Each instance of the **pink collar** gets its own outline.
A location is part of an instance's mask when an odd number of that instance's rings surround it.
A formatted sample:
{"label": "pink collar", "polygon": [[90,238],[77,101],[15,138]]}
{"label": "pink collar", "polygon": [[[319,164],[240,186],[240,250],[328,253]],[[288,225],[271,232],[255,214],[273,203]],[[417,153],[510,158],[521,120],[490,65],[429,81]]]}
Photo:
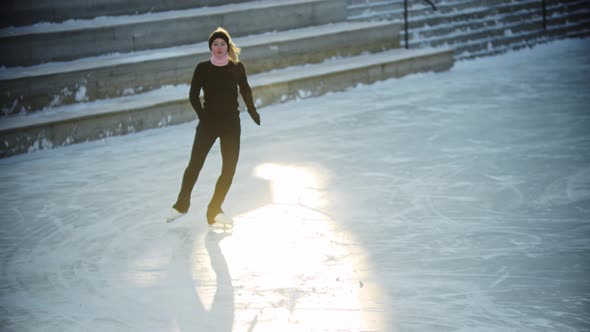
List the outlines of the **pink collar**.
{"label": "pink collar", "polygon": [[211,58],[211,63],[216,66],[224,66],[228,64],[229,62],[229,57],[227,53],[224,56],[220,57],[214,56],[214,54]]}

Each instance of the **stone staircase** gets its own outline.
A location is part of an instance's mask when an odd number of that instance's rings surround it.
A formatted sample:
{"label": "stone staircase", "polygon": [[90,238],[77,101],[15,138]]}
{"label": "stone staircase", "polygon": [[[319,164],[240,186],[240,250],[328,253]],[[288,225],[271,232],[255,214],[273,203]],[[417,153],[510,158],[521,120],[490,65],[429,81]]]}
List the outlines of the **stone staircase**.
{"label": "stone staircase", "polygon": [[127,0],[123,1],[111,0],[76,1],[68,0],[34,1],[28,0],[3,0],[0,4],[0,28],[12,26],[26,26],[41,22],[61,22],[74,19],[86,19],[104,16],[124,15],[150,13],[175,10],[189,9],[198,6],[213,6],[234,3],[245,2],[249,0],[175,0],[171,1],[153,0]]}
{"label": "stone staircase", "polygon": [[[542,1],[536,0],[433,0],[438,10],[434,11],[424,0],[409,0],[409,48],[416,48],[444,46],[454,48],[456,60],[497,54],[513,49],[525,47],[559,38],[590,36],[590,0],[546,0],[546,20],[547,30],[543,30]],[[385,19],[403,24],[403,0],[349,0],[347,10],[350,21]],[[406,36],[402,30],[402,40]]]}
{"label": "stone staircase", "polygon": [[449,69],[453,63],[453,51],[447,48],[405,50],[400,48],[400,26],[398,22],[347,20],[347,1],[337,0],[235,1],[220,6],[217,0],[164,2],[152,0],[134,0],[120,1],[111,9],[108,0],[95,0],[91,2],[101,16],[88,18],[87,1],[78,0],[70,1],[62,0],[51,3],[54,8],[17,8],[16,1],[7,1],[14,13],[13,26],[0,28],[0,44],[5,51],[0,54],[1,113],[0,118],[0,157],[107,137],[194,120],[195,115],[188,101],[189,85],[195,65],[210,56],[206,40],[210,32],[218,26],[227,28],[242,51],[241,60],[245,63],[258,107],[295,98],[301,98],[344,89],[360,83],[367,83],[421,71],[440,71]]}

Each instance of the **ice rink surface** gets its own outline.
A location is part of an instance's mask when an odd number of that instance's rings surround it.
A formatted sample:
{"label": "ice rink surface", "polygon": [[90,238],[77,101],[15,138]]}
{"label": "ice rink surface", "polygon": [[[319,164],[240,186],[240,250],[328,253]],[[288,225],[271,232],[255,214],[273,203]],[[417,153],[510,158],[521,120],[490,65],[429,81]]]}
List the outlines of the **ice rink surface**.
{"label": "ice rink surface", "polygon": [[206,226],[204,211],[220,169],[219,146],[213,149],[193,193],[191,211],[170,225],[163,221],[174,201],[189,157],[196,122],[24,155],[0,160],[0,331],[511,331],[590,331],[590,39],[576,39],[556,42],[494,57],[459,62],[447,73],[413,75],[316,98],[303,99],[261,109],[262,127],[257,127],[242,114],[243,133],[241,157],[234,183],[223,209],[237,221],[233,231],[212,231]]}

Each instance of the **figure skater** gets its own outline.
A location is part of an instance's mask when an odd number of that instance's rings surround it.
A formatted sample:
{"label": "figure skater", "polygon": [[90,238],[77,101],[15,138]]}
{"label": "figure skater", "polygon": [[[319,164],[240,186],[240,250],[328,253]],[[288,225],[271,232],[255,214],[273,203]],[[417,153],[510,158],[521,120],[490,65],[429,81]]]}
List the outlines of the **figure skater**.
{"label": "figure skater", "polygon": [[[194,71],[189,96],[191,104],[199,119],[189,162],[184,174],[181,187],[176,202],[173,206],[173,216],[167,220],[170,221],[186,213],[190,206],[191,193],[208,154],[213,144],[219,137],[222,160],[222,166],[221,173],[216,183],[215,190],[207,209],[206,216],[209,226],[216,223],[225,224],[233,224],[233,220],[224,214],[222,206],[231,185],[235,172],[239,156],[241,129],[238,105],[238,87],[250,116],[256,124],[260,125],[260,116],[254,104],[251,89],[248,82],[245,67],[239,60],[240,49],[234,44],[228,32],[222,28],[218,28],[210,34],[208,41],[212,56],[209,60],[199,63]],[[201,104],[200,95],[202,89],[204,96],[204,105]]]}

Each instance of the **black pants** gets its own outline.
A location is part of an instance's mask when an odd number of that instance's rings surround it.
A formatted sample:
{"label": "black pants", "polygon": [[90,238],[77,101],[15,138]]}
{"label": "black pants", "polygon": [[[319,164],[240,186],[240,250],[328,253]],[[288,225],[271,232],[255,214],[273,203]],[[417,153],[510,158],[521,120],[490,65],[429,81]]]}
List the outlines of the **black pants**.
{"label": "black pants", "polygon": [[225,199],[233,180],[239,156],[241,128],[239,116],[217,121],[203,122],[199,122],[197,127],[189,163],[184,173],[180,192],[174,208],[180,212],[185,213],[189,209],[192,190],[197,180],[206,158],[214,143],[219,137],[222,159],[222,165],[221,174],[216,182],[215,190],[208,207],[208,213],[216,213],[221,212],[221,206]]}

